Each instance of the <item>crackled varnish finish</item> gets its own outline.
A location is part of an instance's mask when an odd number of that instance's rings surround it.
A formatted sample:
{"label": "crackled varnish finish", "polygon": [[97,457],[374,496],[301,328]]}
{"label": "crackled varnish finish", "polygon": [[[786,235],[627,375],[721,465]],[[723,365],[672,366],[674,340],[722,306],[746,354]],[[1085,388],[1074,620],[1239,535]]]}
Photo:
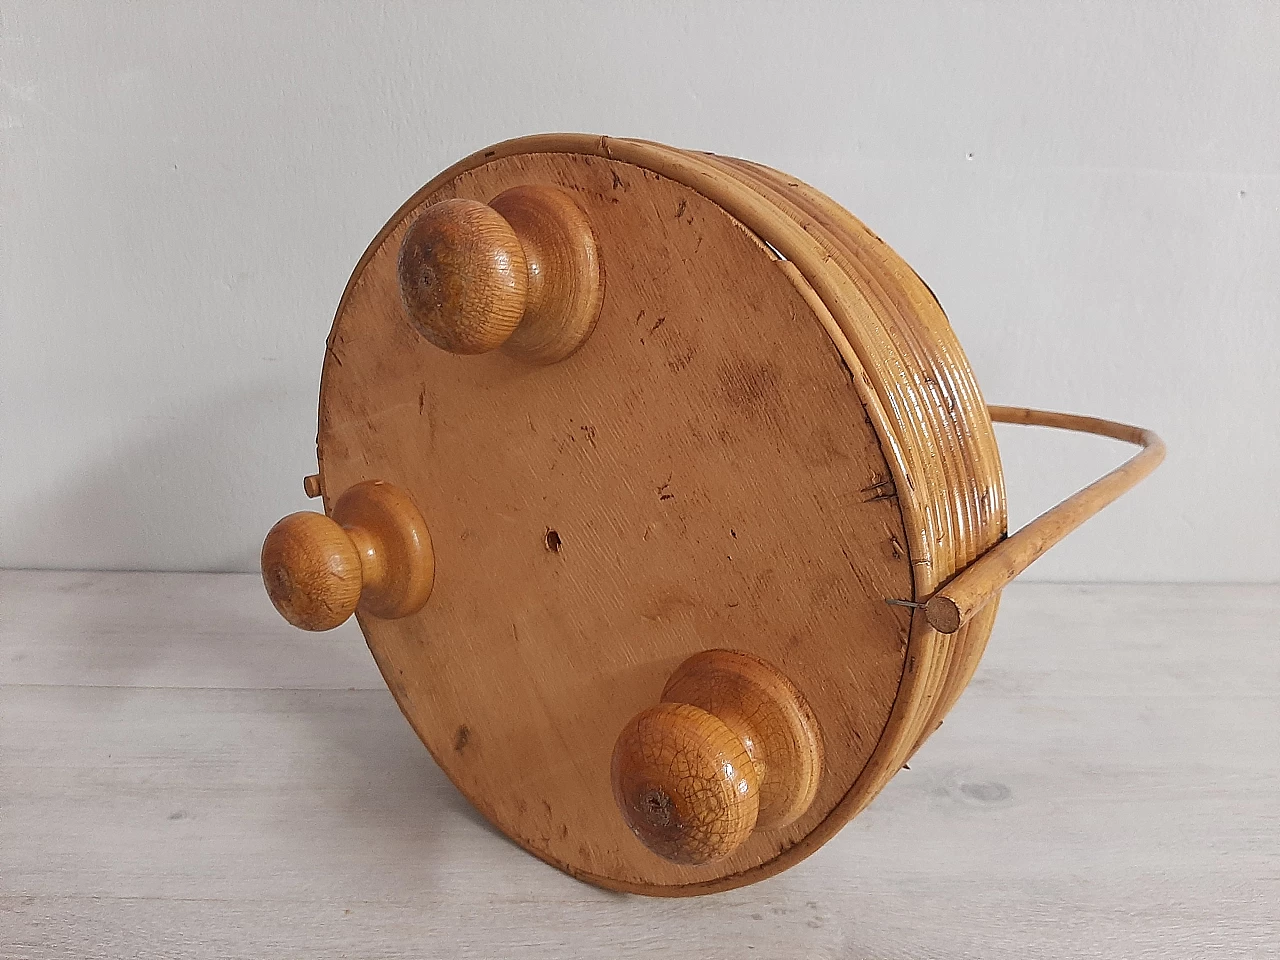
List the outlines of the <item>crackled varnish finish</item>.
{"label": "crackled varnish finish", "polygon": [[819,725],[802,694],[780,672],[767,663],[742,651],[710,650],[693,655],[676,669],[663,690],[662,703],[638,714],[621,732],[613,750],[612,772],[615,801],[632,831],[652,850],[674,862],[684,864],[707,863],[730,855],[756,830],[772,831],[789,825],[805,813],[817,793],[825,754]]}
{"label": "crackled varnish finish", "polygon": [[382,619],[395,619],[415,613],[428,601],[434,582],[434,558],[427,524],[406,492],[382,481],[372,479],[349,487],[336,502],[329,516],[305,511],[282,518],[264,539],[261,561],[264,583],[276,608],[291,623],[307,630],[327,630],[342,624],[359,608]]}
{"label": "crackled varnish finish", "polygon": [[[491,821],[529,851],[583,879],[617,889],[669,896],[722,890],[771,875],[811,853],[865,806],[935,728],[971,677],[991,629],[1000,588],[1052,543],[1155,466],[1163,448],[1141,430],[1121,437],[1148,445],[1141,456],[1009,539],[993,421],[940,306],[912,270],[859,221],[810,187],[759,165],[636,141],[556,134],[504,143],[466,159],[430,182],[393,217],[355,268],[329,337],[321,385],[317,474],[305,480],[333,521],[286,518],[264,545],[264,576],[280,610],[300,625],[320,629],[354,609],[381,671],[409,721],[455,784]],[[345,498],[373,480],[399,498],[397,516],[352,522]],[[1001,419],[1089,430],[1078,418],[1000,409]],[[415,572],[388,580],[383,557],[417,557]]]}

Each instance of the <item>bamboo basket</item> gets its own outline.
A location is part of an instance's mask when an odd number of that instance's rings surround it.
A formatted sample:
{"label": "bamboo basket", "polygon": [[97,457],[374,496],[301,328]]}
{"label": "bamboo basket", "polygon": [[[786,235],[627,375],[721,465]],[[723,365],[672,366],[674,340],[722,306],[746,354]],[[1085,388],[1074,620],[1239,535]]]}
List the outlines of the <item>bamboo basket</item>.
{"label": "bamboo basket", "polygon": [[[321,376],[317,473],[304,481],[326,512],[291,514],[273,528],[262,549],[263,582],[280,612],[300,628],[329,629],[354,614],[403,714],[456,786],[497,828],[546,862],[598,886],[653,895],[705,894],[764,879],[809,855],[870,802],[938,726],[972,677],[991,631],[1001,589],[1054,543],[1154,470],[1164,445],[1148,430],[1086,417],[986,404],[944,313],[925,283],[869,228],[813,188],[762,165],[635,140],[561,134],[511,140],[472,155],[431,180],[392,217],[357,264],[335,316]],[[1086,431],[1141,446],[1134,458],[1010,536],[994,421]]]}

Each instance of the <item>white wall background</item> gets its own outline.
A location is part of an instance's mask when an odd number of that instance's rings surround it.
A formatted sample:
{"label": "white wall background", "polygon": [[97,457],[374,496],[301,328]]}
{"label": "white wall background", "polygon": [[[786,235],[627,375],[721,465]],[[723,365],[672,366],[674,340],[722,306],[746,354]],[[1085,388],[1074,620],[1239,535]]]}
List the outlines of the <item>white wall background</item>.
{"label": "white wall background", "polygon": [[[254,570],[261,536],[280,515],[305,506],[299,479],[314,468],[315,403],[325,335],[348,274],[367,243],[401,201],[445,165],[495,140],[552,129],[631,135],[752,158],[782,168],[824,189],[871,225],[915,266],[944,302],[990,399],[1092,413],[1158,428],[1171,445],[1166,466],[1032,569],[1038,579],[1265,580],[1280,579],[1280,14],[1271,2],[853,3],[346,3],[77,4],[7,0],[0,17],[0,566]],[[1015,521],[1022,521],[1128,454],[1116,444],[1011,428],[1002,433]]]}

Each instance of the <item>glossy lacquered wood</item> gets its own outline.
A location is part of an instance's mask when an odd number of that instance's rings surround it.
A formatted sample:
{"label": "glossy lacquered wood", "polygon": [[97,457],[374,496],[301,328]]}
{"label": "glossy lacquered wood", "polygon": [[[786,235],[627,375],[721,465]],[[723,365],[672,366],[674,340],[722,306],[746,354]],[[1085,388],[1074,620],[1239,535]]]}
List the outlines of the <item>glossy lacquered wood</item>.
{"label": "glossy lacquered wood", "polygon": [[583,344],[597,320],[603,293],[603,281],[596,241],[589,221],[569,192],[549,184],[515,186],[486,203],[455,197],[427,206],[408,229],[401,244],[398,266],[400,292],[405,311],[418,330],[437,347],[459,354],[476,354],[502,347],[511,355],[530,363],[550,363],[565,359]]}
{"label": "glossy lacquered wood", "polygon": [[662,703],[637,715],[620,733],[612,758],[613,794],[625,820],[639,839],[654,852],[676,863],[702,863],[721,859],[739,847],[754,830],[771,830],[790,825],[806,811],[816,794],[823,764],[821,728],[801,693],[774,666],[741,651],[713,650],[695,654],[677,668],[663,690]]}
{"label": "glossy lacquered wood", "polygon": [[278,521],[265,539],[261,556],[262,579],[275,608],[291,623],[303,629],[321,631],[340,626],[359,608],[386,620],[402,617],[420,610],[430,595],[434,580],[434,557],[426,524],[409,494],[389,484],[374,480],[353,485],[335,502],[330,516],[311,512],[298,512]]}

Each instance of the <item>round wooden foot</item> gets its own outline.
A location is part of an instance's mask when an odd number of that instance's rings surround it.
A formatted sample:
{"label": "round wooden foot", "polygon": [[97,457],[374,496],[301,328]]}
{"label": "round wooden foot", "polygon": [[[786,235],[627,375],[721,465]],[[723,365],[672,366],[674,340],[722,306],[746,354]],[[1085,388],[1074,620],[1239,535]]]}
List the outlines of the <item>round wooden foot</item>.
{"label": "round wooden foot", "polygon": [[398,255],[398,278],[403,306],[417,329],[433,344],[456,354],[478,354],[502,347],[509,354],[530,363],[552,363],[566,358],[585,342],[598,318],[603,298],[603,282],[595,236],[585,214],[567,191],[548,185],[513,186],[486,205],[473,200],[449,199],[430,205],[407,230]]}
{"label": "round wooden foot", "polygon": [[382,481],[366,481],[350,487],[334,505],[331,516],[306,511],[285,516],[268,532],[261,554],[262,578],[273,604],[286,620],[302,629],[321,631],[337,627],[358,609],[384,619],[396,619],[419,611],[429,598],[434,581],[434,556],[426,524],[407,492]]}
{"label": "round wooden foot", "polygon": [[739,847],[755,829],[777,829],[798,819],[813,800],[821,775],[823,751],[820,729],[804,698],[782,674],[765,662],[741,651],[716,650],[699,653],[682,663],[668,680],[660,704],[637,715],[619,735],[612,759],[614,798],[632,831],[649,849],[675,863],[698,864],[720,859]]}

